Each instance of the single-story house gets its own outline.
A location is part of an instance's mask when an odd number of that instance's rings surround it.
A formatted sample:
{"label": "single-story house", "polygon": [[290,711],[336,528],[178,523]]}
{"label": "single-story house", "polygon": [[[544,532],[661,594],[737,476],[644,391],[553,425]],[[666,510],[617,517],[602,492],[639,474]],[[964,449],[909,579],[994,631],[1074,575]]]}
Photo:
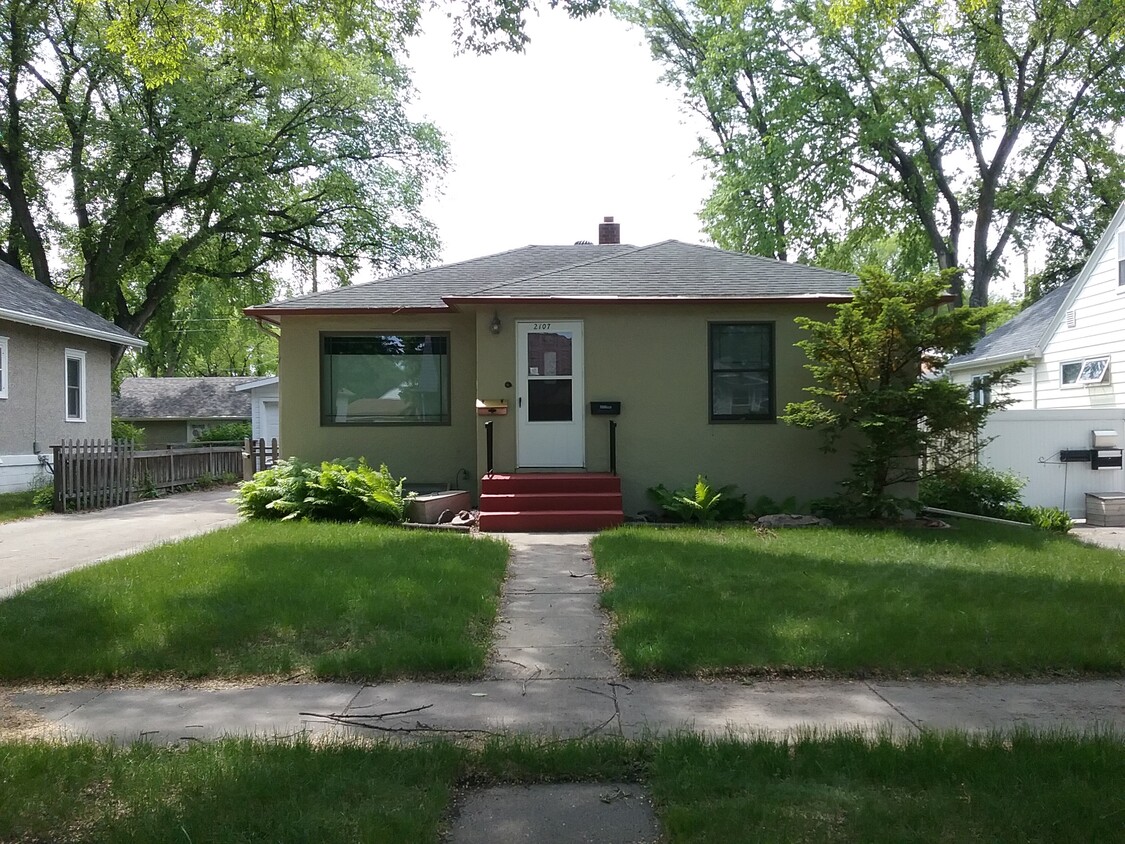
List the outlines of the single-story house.
{"label": "single-story house", "polygon": [[279,437],[279,395],[278,376],[269,376],[236,386],[236,391],[248,391],[250,396],[251,410],[252,436],[253,440],[265,440],[267,444]]}
{"label": "single-story house", "polygon": [[0,262],[0,492],[23,490],[44,473],[43,465],[51,459],[51,447],[66,439],[110,439],[110,410],[112,355],[115,346],[143,347],[144,342],[7,264]]}
{"label": "single-story house", "polygon": [[1103,460],[1097,467],[1090,453],[1094,448],[1094,431],[1107,432],[1099,441],[1107,459],[1125,444],[1125,203],[1118,210],[1079,274],[982,338],[971,353],[951,360],[946,370],[953,381],[970,386],[977,402],[990,401],[986,373],[1003,364],[1023,360],[1029,363],[1008,395],[1015,403],[990,418],[984,434],[995,439],[985,447],[982,457],[987,465],[1016,472],[1029,480],[1024,492],[1025,503],[1064,508],[1076,517],[1085,514],[1085,494],[1125,489],[1125,475],[1118,460]]}
{"label": "single-story house", "polygon": [[118,392],[113,399],[113,416],[145,429],[144,445],[148,447],[192,442],[205,431],[220,424],[251,421],[251,403],[249,394],[237,388],[261,379],[251,376],[245,377],[131,377],[123,379]]}
{"label": "single-story house", "polygon": [[[417,484],[443,484],[481,494],[482,528],[595,527],[615,520],[575,515],[596,510],[594,498],[617,502],[615,518],[652,507],[645,490],[657,484],[682,488],[704,473],[714,485],[735,484],[751,498],[796,496],[801,502],[835,493],[847,472],[848,454],[824,454],[820,435],[778,421],[786,403],[808,398],[802,389],[812,383],[794,317],[833,318],[828,304],[850,300],[855,276],[670,240],[643,247],[620,244],[619,225],[607,217],[596,244],[529,247],[249,308],[245,313],[280,329],[280,440],[283,454],[311,461],[362,456]],[[531,509],[570,511],[569,517],[531,519],[517,515]],[[587,501],[562,498],[566,485],[591,494]]]}

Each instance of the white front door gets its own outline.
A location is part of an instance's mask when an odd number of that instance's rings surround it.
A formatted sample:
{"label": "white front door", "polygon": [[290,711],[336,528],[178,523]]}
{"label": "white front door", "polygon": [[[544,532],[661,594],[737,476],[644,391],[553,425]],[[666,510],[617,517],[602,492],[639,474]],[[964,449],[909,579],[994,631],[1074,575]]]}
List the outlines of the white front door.
{"label": "white front door", "polygon": [[585,466],[584,433],[585,422],[584,413],[583,323],[579,321],[543,321],[517,322],[518,367],[517,424],[517,464],[519,468],[580,468]]}

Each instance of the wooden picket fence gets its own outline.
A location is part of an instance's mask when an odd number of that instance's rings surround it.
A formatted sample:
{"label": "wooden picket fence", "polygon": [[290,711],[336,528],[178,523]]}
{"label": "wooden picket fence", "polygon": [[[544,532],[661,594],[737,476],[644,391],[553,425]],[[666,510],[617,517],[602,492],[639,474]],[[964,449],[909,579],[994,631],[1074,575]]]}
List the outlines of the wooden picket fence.
{"label": "wooden picket fence", "polygon": [[56,512],[93,510],[128,503],[141,496],[195,484],[206,478],[216,480],[224,476],[240,476],[243,470],[242,448],[236,445],[226,446],[176,447],[156,450],[136,451],[134,442],[126,440],[66,440],[53,448],[54,508]]}
{"label": "wooden picket fence", "polygon": [[266,439],[245,439],[243,446],[243,480],[250,480],[256,472],[270,468],[278,462],[279,458],[278,439],[274,438],[267,444]]}

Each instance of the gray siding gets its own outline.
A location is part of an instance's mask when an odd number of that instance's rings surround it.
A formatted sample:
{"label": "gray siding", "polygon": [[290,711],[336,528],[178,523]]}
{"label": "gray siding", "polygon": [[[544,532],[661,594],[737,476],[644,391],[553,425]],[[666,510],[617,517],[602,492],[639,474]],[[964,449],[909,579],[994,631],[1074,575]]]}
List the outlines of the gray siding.
{"label": "gray siding", "polygon": [[[0,454],[31,454],[36,442],[44,453],[64,438],[108,438],[110,433],[111,371],[111,347],[109,343],[31,326],[0,320],[0,336],[8,337],[8,399],[0,399]],[[86,353],[86,422],[67,422],[65,416],[65,349],[81,350]]]}

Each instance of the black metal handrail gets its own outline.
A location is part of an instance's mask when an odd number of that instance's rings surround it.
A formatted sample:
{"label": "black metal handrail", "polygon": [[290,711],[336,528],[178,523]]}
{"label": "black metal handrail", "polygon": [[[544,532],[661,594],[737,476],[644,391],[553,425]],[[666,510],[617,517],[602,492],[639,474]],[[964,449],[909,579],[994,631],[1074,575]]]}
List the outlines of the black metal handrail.
{"label": "black metal handrail", "polygon": [[486,454],[487,474],[491,476],[494,472],[494,444],[493,421],[489,420],[484,423],[486,438]]}
{"label": "black metal handrail", "polygon": [[610,470],[611,474],[617,475],[617,451],[616,434],[618,422],[610,420],[609,425],[609,448]]}

